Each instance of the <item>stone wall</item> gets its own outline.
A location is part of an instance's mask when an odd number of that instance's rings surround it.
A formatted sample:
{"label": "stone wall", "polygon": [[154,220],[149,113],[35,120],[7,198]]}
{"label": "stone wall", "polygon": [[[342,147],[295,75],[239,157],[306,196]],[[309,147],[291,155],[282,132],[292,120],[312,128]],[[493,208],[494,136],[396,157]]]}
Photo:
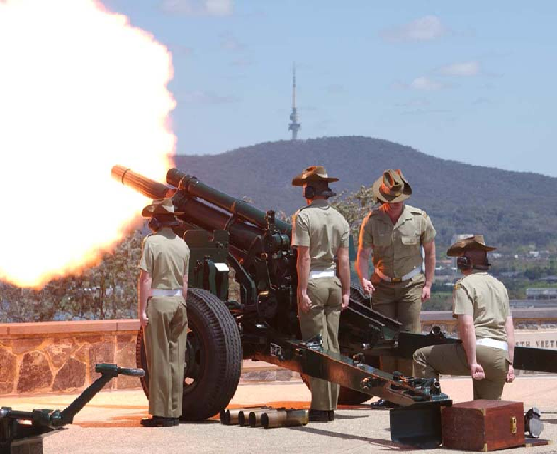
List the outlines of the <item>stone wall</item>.
{"label": "stone wall", "polygon": [[[135,352],[136,335],[139,328],[139,320],[108,320],[104,321],[85,321],[0,324],[0,395],[55,392],[59,393],[81,391],[99,376],[94,370],[96,363],[115,363],[122,367],[136,367]],[[557,308],[551,311],[513,310],[517,345],[557,349]],[[262,362],[244,361],[241,381],[262,381],[289,380],[300,377],[296,373]],[[456,321],[449,312],[422,312],[422,330],[427,333],[433,326],[440,326],[449,336],[456,336]],[[104,389],[122,389],[137,388],[141,386],[138,377],[120,376],[111,380]]]}
{"label": "stone wall", "polygon": [[[0,325],[0,394],[15,394],[61,392],[70,392],[83,389],[101,375],[95,372],[95,363],[115,363],[123,367],[136,367],[135,356],[135,340],[139,324],[137,320],[113,320],[103,321],[50,322]],[[106,385],[105,389],[123,389],[140,387],[140,383],[137,377],[119,376]]]}

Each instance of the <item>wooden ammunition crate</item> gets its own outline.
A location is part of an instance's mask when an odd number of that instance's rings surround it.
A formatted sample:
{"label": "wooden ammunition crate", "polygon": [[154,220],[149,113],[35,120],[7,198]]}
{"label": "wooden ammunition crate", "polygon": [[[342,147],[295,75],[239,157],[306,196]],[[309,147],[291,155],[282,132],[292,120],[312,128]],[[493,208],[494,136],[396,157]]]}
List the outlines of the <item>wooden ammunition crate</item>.
{"label": "wooden ammunition crate", "polygon": [[522,402],[477,400],[456,404],[442,409],[442,443],[445,448],[475,451],[490,451],[524,445],[524,406]]}

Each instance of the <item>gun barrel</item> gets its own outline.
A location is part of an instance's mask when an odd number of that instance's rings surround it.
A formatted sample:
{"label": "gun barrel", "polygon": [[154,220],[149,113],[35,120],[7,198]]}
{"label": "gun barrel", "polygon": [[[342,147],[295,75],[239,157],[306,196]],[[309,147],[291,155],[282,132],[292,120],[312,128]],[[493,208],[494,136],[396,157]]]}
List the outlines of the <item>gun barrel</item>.
{"label": "gun barrel", "polygon": [[[190,176],[176,169],[170,169],[167,173],[167,183],[181,190],[185,191],[188,195],[202,199],[242,218],[254,224],[260,228],[266,228],[266,214],[247,203],[223,193],[201,182],[195,177]],[[291,226],[285,222],[276,219],[275,224],[276,228],[282,233],[289,235],[291,234]]]}
{"label": "gun barrel", "polygon": [[172,190],[165,185],[134,172],[128,168],[118,165],[112,167],[111,174],[112,176],[126,186],[130,187],[147,197],[153,199],[161,199],[169,196],[172,194]]}

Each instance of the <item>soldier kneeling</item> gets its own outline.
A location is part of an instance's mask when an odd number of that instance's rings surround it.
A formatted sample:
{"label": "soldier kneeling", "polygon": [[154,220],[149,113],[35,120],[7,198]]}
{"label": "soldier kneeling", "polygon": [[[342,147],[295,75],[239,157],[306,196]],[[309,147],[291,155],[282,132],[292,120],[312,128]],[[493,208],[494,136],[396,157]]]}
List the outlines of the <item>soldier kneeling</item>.
{"label": "soldier kneeling", "polygon": [[515,340],[513,322],[509,306],[507,290],[501,282],[487,273],[490,265],[487,259],[487,253],[496,249],[485,245],[483,235],[476,235],[456,242],[447,251],[447,256],[458,257],[457,265],[464,277],[455,284],[453,295],[453,317],[458,318],[458,330],[462,344],[438,345],[418,349],[414,354],[414,366],[416,376],[426,378],[438,377],[439,374],[462,375],[471,375],[473,379],[473,399],[500,400],[505,382],[510,383],[515,379],[513,364]]}

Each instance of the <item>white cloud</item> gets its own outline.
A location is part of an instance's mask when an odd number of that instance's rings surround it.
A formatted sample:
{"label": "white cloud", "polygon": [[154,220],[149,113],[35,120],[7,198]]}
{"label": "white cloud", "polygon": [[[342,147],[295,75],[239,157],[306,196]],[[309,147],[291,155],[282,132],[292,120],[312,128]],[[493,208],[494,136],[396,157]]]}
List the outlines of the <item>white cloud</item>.
{"label": "white cloud", "polygon": [[446,87],[444,84],[438,81],[422,76],[415,79],[410,83],[409,87],[418,90],[432,91],[439,90]]}
{"label": "white cloud", "polygon": [[428,15],[403,25],[383,30],[380,34],[383,39],[390,42],[422,42],[434,40],[442,36],[447,33],[448,29],[443,25],[438,17],[433,15]]}
{"label": "white cloud", "polygon": [[197,15],[218,16],[227,16],[233,14],[233,0],[163,0],[162,4],[162,8],[165,12],[173,14]]}
{"label": "white cloud", "polygon": [[440,69],[440,73],[444,75],[455,76],[461,76],[466,77],[475,76],[480,74],[480,67],[479,62],[475,61],[470,61],[466,62],[460,62],[445,66]]}
{"label": "white cloud", "polygon": [[220,42],[221,48],[227,50],[236,52],[241,51],[245,49],[245,45],[240,42],[231,32],[225,32],[220,35]]}

